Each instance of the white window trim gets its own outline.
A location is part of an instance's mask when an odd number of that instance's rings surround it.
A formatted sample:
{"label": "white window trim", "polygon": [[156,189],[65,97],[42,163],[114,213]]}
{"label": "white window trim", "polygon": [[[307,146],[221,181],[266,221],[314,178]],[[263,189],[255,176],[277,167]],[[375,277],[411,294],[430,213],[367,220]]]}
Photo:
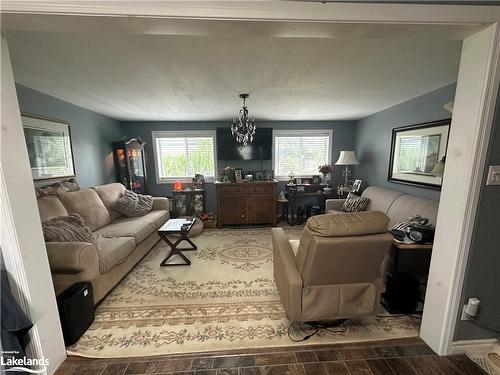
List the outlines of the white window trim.
{"label": "white window trim", "polygon": [[[275,159],[275,138],[281,136],[309,136],[313,135],[316,136],[328,136],[328,164],[332,164],[333,140],[333,129],[318,129],[296,130],[297,129],[289,130],[291,129],[285,130],[282,129],[278,130],[273,130],[272,151],[272,169],[276,172]],[[288,176],[278,176],[276,173],[275,178],[278,181],[288,181]],[[303,178],[310,178],[312,175],[297,175],[294,177]]]}
{"label": "white window trim", "polygon": [[194,176],[188,178],[184,176],[178,177],[161,178],[160,173],[158,159],[159,156],[157,151],[156,140],[159,138],[167,138],[190,137],[212,137],[213,141],[214,169],[214,176],[205,176],[205,182],[214,182],[217,174],[217,163],[216,130],[190,130],[188,131],[152,131],[152,136],[154,161],[156,177],[156,184],[167,184],[172,183],[178,180],[182,183],[191,183]]}

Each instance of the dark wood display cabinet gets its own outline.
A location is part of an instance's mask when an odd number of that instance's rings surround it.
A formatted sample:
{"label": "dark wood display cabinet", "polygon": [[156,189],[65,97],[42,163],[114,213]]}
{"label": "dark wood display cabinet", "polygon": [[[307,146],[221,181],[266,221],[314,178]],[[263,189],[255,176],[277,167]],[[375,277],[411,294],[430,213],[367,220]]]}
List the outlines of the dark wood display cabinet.
{"label": "dark wood display cabinet", "polygon": [[218,223],[219,228],[225,225],[238,224],[269,224],[276,226],[277,221],[276,210],[276,180],[264,181],[233,183],[219,182],[215,182],[217,195]]}
{"label": "dark wood display cabinet", "polygon": [[142,194],[146,193],[146,179],[145,156],[144,148],[145,144],[140,138],[124,141],[112,142],[114,158],[116,169],[117,181],[123,184],[126,188],[138,193]]}

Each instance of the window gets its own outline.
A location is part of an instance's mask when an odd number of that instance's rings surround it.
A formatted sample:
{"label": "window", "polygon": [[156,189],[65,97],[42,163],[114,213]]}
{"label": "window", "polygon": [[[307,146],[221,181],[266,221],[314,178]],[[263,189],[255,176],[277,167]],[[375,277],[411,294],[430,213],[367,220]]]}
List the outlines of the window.
{"label": "window", "polygon": [[182,132],[164,131],[152,132],[153,139],[157,181],[159,183],[171,182],[178,179],[189,183],[196,173],[204,175],[207,181],[214,180],[215,174],[215,153],[214,149],[215,141],[215,132],[211,131],[186,131]]}
{"label": "window", "polygon": [[290,130],[273,132],[274,142],[274,168],[277,179],[286,180],[291,172],[296,176],[309,176],[319,174],[318,167],[324,164],[329,164],[331,160],[332,130],[312,129],[307,131],[303,130],[296,131]]}

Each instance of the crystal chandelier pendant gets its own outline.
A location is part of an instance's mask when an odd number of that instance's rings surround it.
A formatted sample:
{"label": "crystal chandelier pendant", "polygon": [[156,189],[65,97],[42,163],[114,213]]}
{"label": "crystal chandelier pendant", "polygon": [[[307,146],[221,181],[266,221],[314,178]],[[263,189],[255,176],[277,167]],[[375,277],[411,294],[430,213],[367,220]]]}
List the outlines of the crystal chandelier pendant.
{"label": "crystal chandelier pendant", "polygon": [[246,106],[246,100],[249,96],[249,94],[240,94],[239,96],[243,101],[243,105],[239,112],[238,118],[234,118],[231,127],[231,131],[237,142],[242,144],[242,146],[246,146],[253,141],[253,137],[255,134],[256,127],[254,118],[248,116],[248,110]]}

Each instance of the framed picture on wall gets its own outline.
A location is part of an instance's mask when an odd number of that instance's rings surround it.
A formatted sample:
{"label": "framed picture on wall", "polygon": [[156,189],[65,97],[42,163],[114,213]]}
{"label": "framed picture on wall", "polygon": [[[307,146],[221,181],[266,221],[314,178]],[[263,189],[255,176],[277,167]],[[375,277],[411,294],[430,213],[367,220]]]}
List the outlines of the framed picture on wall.
{"label": "framed picture on wall", "polygon": [[64,121],[38,116],[30,114],[22,113],[21,116],[28,154],[33,179],[36,181],[41,180],[61,179],[71,177],[75,177],[75,172],[70,131],[70,124]]}
{"label": "framed picture on wall", "polygon": [[438,121],[402,127],[393,129],[389,169],[388,177],[388,181],[392,182],[415,185],[437,189],[441,188],[443,174],[445,165],[449,131],[451,122],[451,119],[447,119]]}

